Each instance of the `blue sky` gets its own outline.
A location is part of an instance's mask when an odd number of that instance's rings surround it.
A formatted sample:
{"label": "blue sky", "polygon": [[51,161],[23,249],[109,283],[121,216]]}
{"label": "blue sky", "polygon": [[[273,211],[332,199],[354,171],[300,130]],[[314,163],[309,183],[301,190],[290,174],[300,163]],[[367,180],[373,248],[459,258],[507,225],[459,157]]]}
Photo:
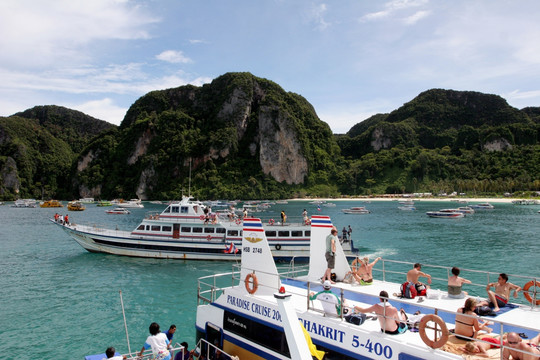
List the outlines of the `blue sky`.
{"label": "blue sky", "polygon": [[0,116],[6,116],[39,105],[61,105],[116,124],[120,123],[129,107],[141,96],[150,91],[175,87],[187,84],[202,85],[227,72],[247,72],[276,82],[286,90],[302,95],[312,104],[322,120],[328,123],[335,133],[344,133],[357,123],[374,114],[390,112],[424,91],[433,88],[476,91],[500,95],[513,107],[540,106],[540,1],[490,0],[398,0],[384,1],[350,0],[323,1],[291,0],[136,0],[1,0],[0,8]]}

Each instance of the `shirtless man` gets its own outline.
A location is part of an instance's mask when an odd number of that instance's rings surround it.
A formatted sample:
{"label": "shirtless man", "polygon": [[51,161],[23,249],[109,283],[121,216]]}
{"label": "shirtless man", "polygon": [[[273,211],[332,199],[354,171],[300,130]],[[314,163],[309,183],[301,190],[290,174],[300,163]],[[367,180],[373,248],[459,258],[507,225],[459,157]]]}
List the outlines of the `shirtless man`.
{"label": "shirtless man", "polygon": [[[487,293],[490,301],[488,305],[496,312],[500,310],[500,307],[504,307],[508,302],[510,295],[510,291],[514,289],[514,297],[517,298],[518,296],[517,292],[521,290],[521,287],[508,282],[508,277],[505,273],[501,273],[498,278],[498,281],[495,283],[489,283],[486,288]],[[491,287],[495,287],[495,291],[491,291]]]}
{"label": "shirtless man", "polygon": [[[538,335],[527,342],[523,342],[520,336],[514,332],[510,332],[507,337],[507,343],[508,347],[503,349],[503,360],[509,360],[511,355],[511,359],[516,360],[540,360],[540,350],[538,349],[540,338],[540,332]],[[516,350],[524,351],[528,353],[525,353]]]}
{"label": "shirtless man", "polygon": [[418,281],[419,277],[426,277],[428,280],[428,284],[431,284],[431,275],[422,272],[421,269],[421,264],[419,263],[415,263],[412,269],[407,272],[407,281],[414,283],[419,296],[425,296],[427,287],[422,283]]}
{"label": "shirtless man", "polygon": [[380,303],[375,304],[367,308],[362,308],[358,306],[353,307],[356,312],[367,313],[373,312],[378,315],[381,328],[381,332],[394,335],[395,334],[399,334],[405,332],[407,328],[406,319],[402,319],[400,312],[388,302],[388,293],[384,290],[379,293],[380,299]]}
{"label": "shirtless man", "polygon": [[372,270],[374,266],[381,258],[381,257],[376,258],[372,263],[369,263],[369,257],[364,257],[361,261],[357,271],[352,273],[355,279],[362,285],[369,285],[373,283],[373,279]]}

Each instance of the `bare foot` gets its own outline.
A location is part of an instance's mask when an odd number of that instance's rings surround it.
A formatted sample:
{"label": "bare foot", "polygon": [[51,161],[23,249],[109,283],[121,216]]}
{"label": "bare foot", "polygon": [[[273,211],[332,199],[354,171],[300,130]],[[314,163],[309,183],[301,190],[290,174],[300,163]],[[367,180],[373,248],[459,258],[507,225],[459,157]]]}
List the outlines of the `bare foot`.
{"label": "bare foot", "polygon": [[492,311],[496,312],[500,311],[500,308],[498,307],[496,307],[492,309],[494,310]]}

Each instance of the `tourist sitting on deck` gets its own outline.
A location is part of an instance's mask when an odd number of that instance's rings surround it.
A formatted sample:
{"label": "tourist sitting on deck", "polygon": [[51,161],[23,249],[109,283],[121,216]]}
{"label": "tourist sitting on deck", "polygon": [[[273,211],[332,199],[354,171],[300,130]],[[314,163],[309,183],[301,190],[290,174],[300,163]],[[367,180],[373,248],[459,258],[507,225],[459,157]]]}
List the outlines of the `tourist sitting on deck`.
{"label": "tourist sitting on deck", "polygon": [[110,347],[106,349],[105,355],[106,355],[108,360],[126,360],[127,358],[126,356],[122,356],[122,355],[115,356],[116,351],[114,347]]}
{"label": "tourist sitting on deck", "polygon": [[[514,297],[517,298],[518,297],[518,293],[521,289],[521,287],[508,282],[508,277],[505,273],[501,273],[498,278],[498,281],[495,283],[489,283],[486,288],[488,295],[489,299],[489,303],[485,301],[478,305],[487,305],[493,309],[493,311],[498,312],[500,309],[500,307],[504,307],[508,302],[510,295],[510,291],[514,289]],[[495,287],[495,291],[491,291],[491,287]]]}
{"label": "tourist sitting on deck", "polygon": [[458,309],[455,320],[455,328],[454,333],[456,338],[467,341],[473,341],[477,337],[479,330],[484,330],[489,332],[493,330],[487,326],[493,324],[490,322],[483,322],[481,325],[478,320],[478,315],[474,311],[477,305],[476,299],[472,298],[468,298],[465,302],[464,307]]}
{"label": "tourist sitting on deck", "polygon": [[527,341],[528,342],[523,342],[521,338],[518,334],[514,332],[509,332],[507,338],[507,343],[508,347],[504,347],[502,360],[506,360],[510,359],[510,355],[512,356],[511,359],[516,360],[536,360],[540,359],[540,348],[539,344],[540,340],[540,333],[533,338]]}
{"label": "tourist sitting on deck", "polygon": [[[369,258],[365,257],[362,259],[356,259],[357,263],[356,271],[353,271],[352,274],[356,280],[360,285],[369,285],[373,284],[373,279],[372,270],[374,266],[382,257],[377,257],[373,262],[369,263]],[[353,263],[353,270],[354,268],[354,261]]]}
{"label": "tourist sitting on deck", "polygon": [[388,302],[388,293],[384,290],[380,292],[379,297],[380,303],[375,304],[367,308],[357,306],[353,307],[356,312],[367,313],[373,312],[378,315],[381,328],[381,332],[385,332],[387,334],[397,334],[404,333],[407,329],[406,319],[404,319],[398,310]]}
{"label": "tourist sitting on deck", "polygon": [[466,291],[462,291],[462,284],[471,284],[471,281],[463,278],[459,277],[460,269],[456,267],[452,267],[451,271],[453,275],[448,278],[448,297],[450,298],[459,299],[464,298],[468,295]]}
{"label": "tourist sitting on deck", "polygon": [[418,296],[425,296],[427,292],[427,286],[419,281],[419,277],[426,277],[428,280],[428,284],[431,284],[431,275],[422,272],[421,269],[422,265],[419,263],[415,263],[412,269],[407,272],[407,281],[414,283],[417,291]]}
{"label": "tourist sitting on deck", "polygon": [[323,291],[317,293],[311,292],[310,295],[310,300],[314,300],[316,299],[320,301],[322,306],[325,313],[336,316],[341,316],[341,311],[342,307],[340,298],[335,294],[331,290],[331,283],[329,280],[325,280],[323,284]]}

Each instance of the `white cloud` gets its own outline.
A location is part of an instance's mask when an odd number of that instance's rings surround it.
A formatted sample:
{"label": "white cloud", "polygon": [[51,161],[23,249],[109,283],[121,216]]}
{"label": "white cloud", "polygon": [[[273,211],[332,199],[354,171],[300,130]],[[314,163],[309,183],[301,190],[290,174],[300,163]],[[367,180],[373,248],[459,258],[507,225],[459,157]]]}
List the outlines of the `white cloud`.
{"label": "white cloud", "polygon": [[413,25],[417,23],[420,20],[430,15],[431,12],[429,11],[419,11],[414,14],[404,19],[404,23],[407,25]]}
{"label": "white cloud", "polygon": [[[366,14],[360,18],[360,22],[368,21],[372,21],[388,17],[395,14],[396,12],[413,8],[419,7],[427,4],[429,0],[394,0],[384,4],[385,9],[380,11]],[[420,16],[416,14],[423,12],[417,12],[412,19],[413,21],[415,16]],[[406,20],[405,23],[409,24]]]}
{"label": "white cloud", "polygon": [[184,55],[182,51],[168,50],[164,51],[156,56],[156,59],[172,63],[188,63],[192,62],[192,60]]}
{"label": "white cloud", "polygon": [[331,24],[325,20],[324,16],[327,11],[327,5],[323,3],[322,4],[314,5],[311,10],[309,16],[311,20],[311,21],[315,22],[317,29],[322,30],[324,30]]}
{"label": "white cloud", "polygon": [[80,111],[95,118],[109,122],[116,125],[120,125],[127,111],[127,108],[122,107],[115,105],[112,99],[108,98],[103,98],[105,99],[90,101],[80,104],[67,104],[63,106]]}

